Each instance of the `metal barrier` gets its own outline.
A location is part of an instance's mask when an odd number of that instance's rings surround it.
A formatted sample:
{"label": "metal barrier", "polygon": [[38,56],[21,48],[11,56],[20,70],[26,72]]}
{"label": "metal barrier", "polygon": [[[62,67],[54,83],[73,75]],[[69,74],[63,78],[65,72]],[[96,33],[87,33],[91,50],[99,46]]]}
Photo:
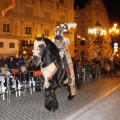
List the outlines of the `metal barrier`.
{"label": "metal barrier", "polygon": [[[6,94],[7,103],[10,103],[10,93],[13,92],[19,93],[19,91],[23,90],[20,86],[19,88],[17,87],[21,84],[19,83],[18,85],[18,80],[17,76],[19,75],[20,80],[21,82],[21,72],[12,74],[13,75],[16,82],[16,88],[18,88],[14,90],[10,90],[10,83],[9,85],[10,77],[8,76],[4,76],[5,77],[7,78],[7,85],[5,88],[3,83],[4,81],[3,82],[2,78],[3,77],[1,74],[0,78],[0,94],[3,98],[3,100],[5,100],[5,96]],[[38,86],[40,86],[41,90],[43,89],[43,82],[41,78],[40,75],[41,77],[40,71],[28,71],[30,80],[29,79],[29,84],[31,84],[33,85],[30,85],[30,87],[26,89],[30,89],[32,91],[32,90],[35,91],[35,89],[34,88]],[[34,85],[33,82],[37,82],[38,84],[37,80],[40,79],[41,79],[41,82],[40,80],[39,84],[36,85],[35,83]],[[1,87],[4,87],[4,92],[2,92],[3,90],[2,91],[3,88]],[[16,98],[18,96],[16,93]],[[36,78],[35,80],[33,79]],[[32,92],[30,93],[32,94]],[[31,80],[32,79],[34,80]]]}
{"label": "metal barrier", "polygon": [[81,66],[77,68],[78,78],[80,79],[84,79],[85,75],[84,72],[85,70],[83,66]]}
{"label": "metal barrier", "polygon": [[[78,68],[77,70],[79,79],[82,79],[83,82],[89,81],[92,77],[92,74],[95,74],[96,78],[98,76],[100,76],[100,66],[98,65],[94,65],[94,68],[91,67],[93,66],[84,66],[78,67]],[[31,91],[31,95],[32,94],[32,90],[35,91],[35,87],[38,86],[40,86],[42,91],[43,87],[43,82],[42,80],[40,76],[42,76],[38,73],[41,71],[28,71],[30,80],[30,87],[29,87]],[[5,92],[1,92],[0,90],[0,95],[2,95],[2,96],[6,94],[7,96],[7,103],[10,103],[10,93],[13,92],[18,92],[22,90],[23,90],[20,86],[18,89],[18,84],[17,77],[19,74],[20,78],[20,82],[21,80],[21,72],[17,73],[13,73],[12,76],[13,74],[15,81],[16,79],[16,85],[17,89],[15,90],[10,91],[9,78],[10,80],[9,76],[5,76],[7,77],[7,85],[6,90]],[[33,84],[33,82],[37,82],[38,79],[41,79],[41,82],[40,80],[39,84],[35,85],[37,84]],[[33,78],[37,77],[36,78],[36,79]],[[17,98],[17,93],[16,96]],[[31,80],[32,79],[34,80]],[[20,94],[19,95],[20,97]]]}
{"label": "metal barrier", "polygon": [[95,66],[88,65],[90,66],[84,66],[78,67],[78,76],[80,80],[81,78],[81,81],[85,82],[90,80],[91,79],[93,74],[96,76],[94,77],[98,77],[99,76],[100,78],[100,66],[98,65],[93,65]]}

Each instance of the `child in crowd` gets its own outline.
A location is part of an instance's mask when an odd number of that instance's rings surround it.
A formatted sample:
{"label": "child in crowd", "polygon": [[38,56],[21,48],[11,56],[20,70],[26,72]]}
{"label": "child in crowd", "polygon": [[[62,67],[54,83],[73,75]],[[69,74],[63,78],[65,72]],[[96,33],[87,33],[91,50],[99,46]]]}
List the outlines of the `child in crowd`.
{"label": "child in crowd", "polygon": [[22,65],[21,68],[21,77],[20,84],[22,85],[23,91],[23,96],[27,95],[26,94],[27,87],[28,89],[29,87],[29,72],[27,71],[27,67],[24,65]]}
{"label": "child in crowd", "polygon": [[7,63],[5,63],[4,66],[5,69],[11,73],[12,73],[11,69],[9,68]]}

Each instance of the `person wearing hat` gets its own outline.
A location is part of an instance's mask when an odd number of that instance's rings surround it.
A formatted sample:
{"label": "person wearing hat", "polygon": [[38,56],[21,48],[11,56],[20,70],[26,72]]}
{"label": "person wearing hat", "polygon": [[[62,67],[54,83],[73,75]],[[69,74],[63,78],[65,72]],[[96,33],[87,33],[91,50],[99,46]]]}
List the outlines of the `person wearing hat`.
{"label": "person wearing hat", "polygon": [[56,46],[58,47],[59,51],[59,53],[63,62],[63,66],[67,74],[68,82],[68,84],[71,83],[72,79],[71,81],[71,75],[70,70],[66,56],[66,55],[68,52],[68,43],[64,41],[64,39],[62,35],[57,35],[54,37],[54,41],[53,41]]}
{"label": "person wearing hat", "polygon": [[75,84],[74,81],[75,77],[73,64],[71,56],[68,49],[68,44],[70,44],[70,40],[64,36],[64,34],[68,34],[69,32],[67,31],[71,28],[74,28],[78,25],[75,23],[63,23],[65,24],[61,24],[55,28],[54,33],[55,36],[52,40],[53,43],[58,47],[59,51],[59,53],[63,62],[63,67],[64,67],[67,74],[68,82],[68,84],[71,83],[71,85]]}

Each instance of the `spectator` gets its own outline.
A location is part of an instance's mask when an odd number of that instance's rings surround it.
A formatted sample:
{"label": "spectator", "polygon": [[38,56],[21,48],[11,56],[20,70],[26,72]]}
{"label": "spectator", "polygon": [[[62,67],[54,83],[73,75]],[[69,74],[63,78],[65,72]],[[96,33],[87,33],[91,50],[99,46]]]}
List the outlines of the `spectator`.
{"label": "spectator", "polygon": [[7,64],[8,64],[8,68],[13,69],[17,68],[17,65],[15,61],[13,56],[10,56]]}
{"label": "spectator", "polygon": [[23,92],[23,96],[27,95],[26,94],[26,90],[28,90],[25,88],[29,88],[29,72],[27,70],[26,66],[24,65],[22,66],[21,67],[21,81],[19,78],[20,82],[21,86],[22,84]]}
{"label": "spectator", "polygon": [[4,67],[5,63],[5,62],[2,56],[0,54],[0,67]]}
{"label": "spectator", "polygon": [[15,63],[17,59],[16,54],[15,52],[13,55],[13,56]]}
{"label": "spectator", "polygon": [[9,61],[9,57],[7,57],[7,59],[6,57],[4,61],[7,63]]}
{"label": "spectator", "polygon": [[7,63],[5,63],[4,68],[11,73],[12,73],[11,69],[9,68]]}
{"label": "spectator", "polygon": [[17,63],[18,69],[20,69],[22,65],[26,64],[25,63],[25,62],[23,58],[22,54],[20,54],[16,61]]}

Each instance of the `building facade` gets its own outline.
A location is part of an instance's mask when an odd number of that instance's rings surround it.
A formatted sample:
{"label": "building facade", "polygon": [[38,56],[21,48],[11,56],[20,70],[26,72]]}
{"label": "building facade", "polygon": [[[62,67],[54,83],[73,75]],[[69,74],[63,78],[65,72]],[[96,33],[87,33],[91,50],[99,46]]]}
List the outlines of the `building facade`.
{"label": "building facade", "polygon": [[[109,36],[107,36],[107,32],[110,26],[110,24],[108,16],[107,11],[102,1],[103,0],[89,0],[87,4],[86,3],[85,8],[79,9],[78,5],[76,8],[76,11],[77,25],[77,30],[75,34],[75,44],[76,42],[75,50],[77,59],[80,59],[82,57],[92,57],[90,58],[96,57],[99,52],[97,47],[95,43],[94,45],[96,38],[99,36],[93,35],[88,33],[88,30],[91,28],[97,27],[99,29],[103,28],[106,32],[106,35],[102,36],[102,45],[101,52],[104,56],[109,53],[111,53],[111,49],[110,44],[111,41]],[[81,37],[78,37],[79,36]],[[85,39],[82,39],[83,38]]]}
{"label": "building facade", "polygon": [[[54,29],[55,29],[57,25],[64,23],[74,22],[74,0],[14,0],[16,1],[15,6],[14,8],[8,11],[4,17],[1,17],[1,13],[0,16],[0,54],[7,55],[8,55],[14,52],[25,54],[31,54],[31,52],[34,40],[34,36],[41,36],[42,34],[43,33],[46,38],[52,39],[54,36]],[[72,33],[68,36],[70,40],[71,43],[69,47],[70,52],[73,57],[74,55],[74,30],[72,30],[73,35]],[[12,0],[1,0],[0,3],[0,11],[1,11],[8,7],[10,4]]]}

